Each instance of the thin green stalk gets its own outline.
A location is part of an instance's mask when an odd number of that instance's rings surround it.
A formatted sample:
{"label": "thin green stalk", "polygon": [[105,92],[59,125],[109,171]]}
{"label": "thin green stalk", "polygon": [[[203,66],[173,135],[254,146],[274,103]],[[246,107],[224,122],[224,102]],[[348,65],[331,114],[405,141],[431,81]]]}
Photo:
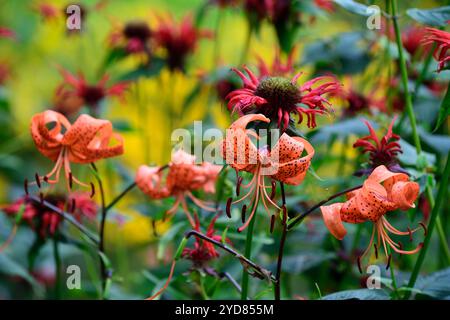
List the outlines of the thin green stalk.
{"label": "thin green stalk", "polygon": [[107,205],[105,209],[107,212],[113,207],[129,192],[136,187],[136,182],[132,182],[128,187],[112,200],[110,204]]}
{"label": "thin green stalk", "polygon": [[[392,280],[393,293],[394,293],[396,298],[398,298],[399,297],[397,284],[396,281],[394,268],[394,264],[392,262],[389,267],[390,271],[391,280]],[[388,252],[390,256],[392,254],[391,251],[390,247],[388,245]]]}
{"label": "thin green stalk", "polygon": [[250,48],[251,41],[253,33],[253,28],[250,22],[248,24],[248,31],[247,33],[245,42],[242,53],[241,54],[240,63],[239,63],[240,65],[245,64],[245,62],[247,58],[248,52]]}
{"label": "thin green stalk", "polygon": [[105,195],[102,180],[100,176],[97,168],[94,163],[91,163],[94,173],[96,179],[100,190],[101,206],[101,219],[100,224],[99,239],[98,250],[100,254],[100,274],[102,281],[102,298],[106,291],[108,276],[107,269],[103,259],[102,260],[101,254],[105,254],[105,229],[107,214],[105,200]]}
{"label": "thin green stalk", "polygon": [[404,95],[406,106],[406,110],[409,118],[412,131],[413,138],[417,153],[421,155],[422,149],[420,139],[417,131],[417,127],[416,120],[413,108],[411,95],[409,91],[408,84],[408,76],[406,63],[405,58],[403,53],[403,49],[400,30],[397,19],[398,19],[397,0],[391,0],[392,12],[392,16],[398,50],[399,58],[399,64],[401,73],[402,83],[404,91]]}
{"label": "thin green stalk", "polygon": [[[437,215],[436,222],[436,226],[438,234],[442,249],[444,250],[446,260],[447,260],[448,265],[450,265],[450,251],[448,246],[447,241],[443,228],[440,217],[438,216]],[[426,190],[426,195],[432,209],[435,205],[435,203],[432,192],[431,187],[427,187]]]}
{"label": "thin green stalk", "polygon": [[[432,234],[438,217],[439,210],[446,200],[445,197],[447,191],[450,174],[450,156],[448,156],[443,174],[441,180],[435,204],[432,209],[430,220],[428,226],[427,234],[424,241],[423,246],[420,252],[415,265],[408,284],[408,288],[413,288],[415,284],[421,268],[425,259],[426,255],[431,239]],[[407,299],[411,296],[411,291],[407,291],[404,298]]]}
{"label": "thin green stalk", "polygon": [[55,294],[55,299],[59,300],[61,297],[61,259],[59,249],[59,247],[58,238],[56,234],[53,238],[53,251],[55,267],[55,288],[54,286]]}
{"label": "thin green stalk", "polygon": [[214,49],[214,63],[213,68],[217,67],[220,61],[220,37],[219,37],[223,19],[223,16],[225,12],[226,11],[221,8],[219,8],[215,27],[214,36],[215,34]]}
{"label": "thin green stalk", "polygon": [[[253,236],[254,226],[257,214],[256,214],[258,203],[253,204],[256,206],[255,211],[254,217],[253,217],[248,226],[247,231],[245,247],[244,255],[249,259],[251,259],[252,246],[253,240]],[[249,279],[249,275],[245,267],[243,267],[243,270],[241,284],[242,291],[241,292],[241,300],[247,300],[248,294]]]}

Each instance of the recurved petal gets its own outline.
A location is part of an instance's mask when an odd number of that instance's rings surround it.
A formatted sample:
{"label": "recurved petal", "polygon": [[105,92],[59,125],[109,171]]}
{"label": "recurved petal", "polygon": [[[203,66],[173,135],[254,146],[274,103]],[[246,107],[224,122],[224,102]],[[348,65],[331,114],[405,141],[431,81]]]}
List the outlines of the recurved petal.
{"label": "recurved petal", "polygon": [[374,222],[378,221],[386,212],[394,209],[394,204],[388,200],[386,189],[379,183],[371,179],[367,179],[361,189],[359,194],[356,198],[356,203],[358,207],[360,214],[365,218],[370,220]]}
{"label": "recurved petal", "polygon": [[270,119],[261,114],[250,114],[241,117],[232,124],[229,129],[227,129],[225,138],[222,143],[222,156],[226,163],[238,170],[248,169],[251,170],[258,160],[258,152],[257,148],[250,139],[246,127],[252,121],[258,121],[270,122]]}
{"label": "recurved petal", "polygon": [[147,195],[154,199],[159,199],[167,197],[171,194],[166,187],[162,185],[162,173],[159,167],[151,167],[143,165],[138,168],[135,180],[136,184],[141,191]]}
{"label": "recurved petal", "polygon": [[32,117],[30,129],[33,140],[38,150],[45,156],[56,162],[62,146],[61,143],[64,137],[63,129],[69,130],[71,126],[68,120],[61,114],[51,110],[47,110]]}
{"label": "recurved petal", "polygon": [[414,203],[418,197],[420,188],[418,183],[414,182],[408,182],[400,181],[393,184],[392,190],[391,197],[392,195],[392,200],[399,209],[403,210],[407,210],[415,207]]}
{"label": "recurved petal", "polygon": [[96,119],[83,113],[76,121],[71,128],[67,131],[61,143],[69,148],[69,160],[76,163],[90,163],[102,159],[117,156],[123,154],[123,138],[118,134],[114,133],[111,122],[106,120]]}
{"label": "recurved petal", "polygon": [[[279,143],[277,143],[279,152],[279,157],[278,162],[272,157],[277,154],[271,153],[271,160],[274,167],[278,169],[276,173],[272,175],[274,179],[293,185],[297,185],[302,182],[310,165],[312,157],[314,156],[314,149],[308,141],[299,137],[286,137]],[[305,151],[306,149],[307,155],[300,157],[304,149]],[[296,158],[292,158],[295,154]]]}
{"label": "recurved petal", "polygon": [[292,160],[297,159],[301,156],[304,149],[304,142],[307,140],[299,140],[291,137],[284,132],[270,153],[271,156],[279,159],[279,162],[282,163],[288,162]]}
{"label": "recurved petal", "polygon": [[340,240],[344,238],[347,232],[342,222],[341,217],[341,213],[340,213],[343,203],[336,203],[326,206],[322,206],[320,207],[325,224],[328,229],[333,236]]}
{"label": "recurved petal", "polygon": [[377,182],[380,183],[384,182],[388,182],[387,180],[394,177],[393,181],[406,181],[408,180],[408,176],[406,174],[402,173],[397,173],[389,171],[384,165],[379,165],[381,166],[376,167],[373,171],[368,178],[368,180],[372,180]]}
{"label": "recurved petal", "polygon": [[359,190],[357,190],[357,193],[350,199],[343,204],[341,210],[341,218],[344,222],[353,223],[357,223],[363,220],[367,220],[360,214],[359,208],[357,204],[358,194],[359,196]]}

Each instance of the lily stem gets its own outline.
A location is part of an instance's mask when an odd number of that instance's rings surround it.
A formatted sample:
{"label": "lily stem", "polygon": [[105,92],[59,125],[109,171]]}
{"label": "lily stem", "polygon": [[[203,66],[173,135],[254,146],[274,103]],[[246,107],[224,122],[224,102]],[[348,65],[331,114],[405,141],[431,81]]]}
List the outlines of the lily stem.
{"label": "lily stem", "polygon": [[[244,255],[249,259],[251,258],[253,235],[254,226],[257,214],[256,215],[257,208],[255,208],[255,214],[254,216],[249,223],[247,230],[245,248]],[[247,300],[248,296],[249,279],[249,275],[245,267],[243,267],[243,270],[241,284],[241,300]],[[258,206],[258,202],[253,205]]]}
{"label": "lily stem", "polygon": [[126,188],[115,198],[107,205],[105,209],[106,211],[107,212],[119,202],[125,195],[136,187],[136,182],[133,182]]}
{"label": "lily stem", "polygon": [[[98,247],[99,253],[105,254],[105,242],[104,238],[105,232],[105,228],[107,213],[105,202],[105,195],[102,180],[95,164],[91,162],[91,165],[95,173],[95,177],[97,181],[100,190],[101,208],[101,216],[99,236],[100,236]],[[104,296],[103,293],[105,292],[107,281],[108,275],[105,264],[101,256],[100,257],[100,273],[102,284],[102,297]]]}
{"label": "lily stem", "polygon": [[353,191],[362,187],[362,185],[358,185],[358,186],[350,188],[332,195],[326,199],[323,200],[318,203],[307,210],[307,211],[292,218],[287,225],[287,231],[290,231],[295,225],[299,223],[306,217],[320,207],[330,201],[349,192]]}
{"label": "lily stem", "polygon": [[270,275],[270,271],[260,266],[248,258],[249,257],[244,256],[229,246],[222,242],[211,238],[205,235],[200,232],[195,230],[191,230],[185,234],[185,238],[187,239],[193,236],[197,237],[201,239],[217,246],[226,251],[232,255],[237,258],[244,264],[248,267],[250,267],[256,272],[254,275],[260,278],[264,278],[264,277],[268,278],[270,276],[270,281],[275,281],[275,278],[271,275]]}
{"label": "lily stem", "polygon": [[[408,283],[408,288],[413,288],[415,284],[421,268],[425,259],[426,255],[431,239],[432,233],[438,219],[438,214],[441,207],[444,203],[446,195],[449,180],[450,176],[450,155],[447,159],[444,171],[442,176],[440,185],[438,191],[436,201],[432,209],[431,215],[427,230],[427,234],[424,241],[423,246],[420,252]],[[404,298],[407,299],[411,296],[411,291],[407,291]]]}
{"label": "lily stem", "polygon": [[417,131],[417,127],[416,120],[412,103],[412,98],[408,86],[408,75],[405,57],[404,56],[400,30],[398,23],[397,8],[397,0],[391,0],[392,16],[393,23],[394,27],[399,58],[399,65],[401,73],[402,83],[404,92],[404,96],[406,105],[406,110],[410,121],[414,143],[416,148],[417,154],[421,154],[422,150],[420,139]]}
{"label": "lily stem", "polygon": [[283,214],[282,221],[282,232],[280,240],[280,245],[278,253],[277,265],[276,274],[275,276],[276,280],[274,284],[275,289],[274,292],[275,296],[275,300],[281,300],[281,281],[282,263],[285,244],[286,239],[287,235],[287,228],[288,222],[287,211],[285,210],[286,200],[285,196],[284,183],[280,181],[280,186],[282,198],[282,203],[283,207],[282,214]]}

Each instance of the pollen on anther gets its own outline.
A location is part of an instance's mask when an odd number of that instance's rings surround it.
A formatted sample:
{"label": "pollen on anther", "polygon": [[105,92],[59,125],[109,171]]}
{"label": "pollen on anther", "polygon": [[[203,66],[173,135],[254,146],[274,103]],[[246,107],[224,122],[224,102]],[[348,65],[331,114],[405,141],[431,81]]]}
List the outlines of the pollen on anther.
{"label": "pollen on anther", "polygon": [[244,204],[241,211],[241,218],[243,224],[244,222],[245,224],[246,216],[247,205]]}
{"label": "pollen on anther", "polygon": [[35,177],[36,183],[39,189],[40,188],[41,188],[40,178],[37,172],[35,175]]}

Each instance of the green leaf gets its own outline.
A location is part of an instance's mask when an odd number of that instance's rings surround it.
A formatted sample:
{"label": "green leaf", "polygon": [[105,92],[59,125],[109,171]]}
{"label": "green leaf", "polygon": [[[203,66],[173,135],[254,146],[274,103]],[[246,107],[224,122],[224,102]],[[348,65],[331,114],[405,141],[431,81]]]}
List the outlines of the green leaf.
{"label": "green leaf", "polygon": [[115,62],[124,58],[127,56],[127,52],[122,48],[116,48],[109,50],[106,56],[102,66],[102,71],[107,69],[109,66]]}
{"label": "green leaf", "polygon": [[179,233],[182,228],[185,227],[185,223],[183,221],[172,226],[170,230],[165,233],[160,239],[158,245],[157,255],[157,259],[160,260],[162,259],[165,253],[166,249],[169,244]]}
{"label": "green leaf", "polygon": [[[415,166],[419,160],[419,156],[416,151],[416,148],[403,139],[399,139],[399,143],[403,152],[398,157],[401,162],[402,163],[408,166]],[[426,159],[426,162],[430,165],[434,164],[436,161],[436,156],[433,154],[423,151],[422,152]]]}
{"label": "green leaf", "polygon": [[306,252],[296,255],[286,256],[283,261],[284,268],[282,269],[286,272],[293,274],[299,274],[305,271],[317,266],[325,261],[326,261],[335,257],[335,253],[329,252],[325,252],[318,250],[316,251]]}
{"label": "green leaf", "polygon": [[369,16],[373,14],[374,13],[372,9],[371,9],[367,6],[355,1],[351,0],[334,0],[334,2],[343,8],[350,12],[363,16]]}
{"label": "green leaf", "polygon": [[118,120],[113,120],[112,123],[115,130],[122,132],[131,132],[135,131],[132,125],[129,121],[122,119]]}
{"label": "green leaf", "polygon": [[431,297],[438,299],[443,299],[450,295],[450,268],[449,268],[436,272],[424,277],[420,277],[417,282],[415,289],[421,290],[421,294],[425,294]]}
{"label": "green leaf", "polygon": [[353,299],[360,300],[389,300],[389,296],[385,290],[379,289],[359,289],[355,290],[349,290],[337,292],[323,297],[322,300],[355,300]]}
{"label": "green leaf", "polygon": [[38,294],[42,294],[43,288],[24,267],[14,260],[7,255],[4,254],[0,254],[0,273],[6,274],[12,276],[17,276],[25,280],[33,287],[34,291]]}
{"label": "green leaf", "polygon": [[440,7],[427,10],[414,8],[407,10],[407,14],[413,19],[423,24],[434,26],[443,27],[447,26],[447,21],[450,20],[450,6],[446,6],[444,7]]}
{"label": "green leaf", "polygon": [[450,114],[450,83],[449,83],[446,94],[441,104],[436,125],[433,131],[434,132],[441,126]]}
{"label": "green leaf", "polygon": [[118,80],[121,81],[134,81],[142,77],[148,77],[146,78],[152,77],[158,75],[164,66],[165,65],[165,61],[163,59],[159,58],[153,57],[149,65],[142,65],[140,66],[136,69],[124,74],[124,75],[120,76]]}

